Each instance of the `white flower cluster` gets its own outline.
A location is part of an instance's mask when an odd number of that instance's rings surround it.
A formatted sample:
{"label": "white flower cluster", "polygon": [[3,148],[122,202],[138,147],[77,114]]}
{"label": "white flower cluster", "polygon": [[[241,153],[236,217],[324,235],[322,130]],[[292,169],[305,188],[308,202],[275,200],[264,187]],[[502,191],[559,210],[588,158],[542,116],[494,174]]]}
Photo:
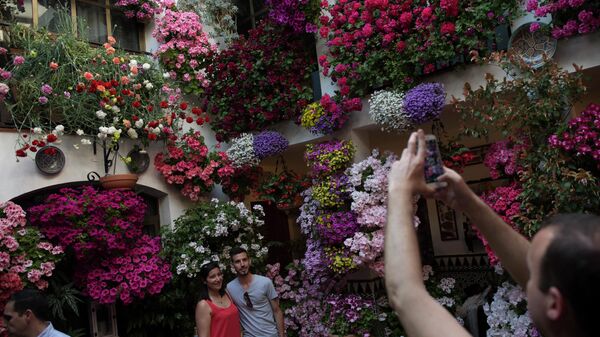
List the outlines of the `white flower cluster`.
{"label": "white flower cluster", "polygon": [[456,282],[454,278],[442,278],[438,286],[441,290],[447,294],[450,294],[454,288]]}
{"label": "white flower cluster", "polygon": [[253,135],[249,133],[245,133],[236,138],[232,139],[230,147],[226,151],[226,153],[231,162],[233,167],[242,167],[248,165],[253,166],[257,166],[260,162],[258,157],[255,155],[253,143],[254,139]]}
{"label": "white flower cluster", "polygon": [[202,16],[203,20],[210,24],[218,35],[230,38],[237,37],[236,29],[235,14],[237,13],[238,9],[234,2],[229,0],[207,0],[200,2]]}
{"label": "white flower cluster", "polygon": [[523,290],[519,287],[508,282],[504,282],[498,289],[494,295],[491,303],[483,306],[484,312],[487,316],[487,322],[490,327],[487,332],[487,336],[502,337],[529,337],[538,336],[538,332],[535,329],[529,316],[528,311],[521,315],[517,313],[517,306],[524,306],[526,299]]}
{"label": "white flower cluster", "polygon": [[435,298],[437,302],[446,307],[451,308],[455,305],[455,300],[452,298],[445,296],[439,298]]}
{"label": "white flower cluster", "polygon": [[[239,246],[247,250],[252,258],[261,259],[267,255],[268,249],[260,244],[264,238],[256,229],[264,224],[264,221],[257,217],[265,215],[261,206],[254,206],[255,214],[247,209],[243,203],[230,202],[224,203],[216,199],[212,199],[210,205],[215,211],[216,216],[211,219],[209,214],[205,213],[205,221],[184,246],[179,249],[180,253],[175,259],[176,271],[177,275],[185,275],[189,278],[196,278],[203,264],[213,261],[219,262],[223,271],[229,264],[229,253],[233,246]],[[236,211],[231,213],[232,208]]]}
{"label": "white flower cluster", "polygon": [[404,94],[399,92],[381,90],[382,91],[375,91],[369,100],[370,107],[369,112],[371,118],[376,124],[380,125],[382,130],[387,132],[400,131],[408,129],[412,126],[408,114],[403,110]]}

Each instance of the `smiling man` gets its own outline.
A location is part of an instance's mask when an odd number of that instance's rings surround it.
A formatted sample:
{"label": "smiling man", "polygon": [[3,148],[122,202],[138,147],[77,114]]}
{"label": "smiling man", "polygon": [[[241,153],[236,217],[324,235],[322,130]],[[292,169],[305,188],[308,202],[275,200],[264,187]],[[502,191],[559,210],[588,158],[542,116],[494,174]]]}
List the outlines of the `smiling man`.
{"label": "smiling man", "polygon": [[14,293],[5,306],[3,314],[4,323],[10,337],[70,337],[67,335],[54,329],[51,322],[49,322],[49,308],[48,301],[42,293],[36,290],[28,289]]}
{"label": "smiling man", "polygon": [[471,336],[449,313],[428,294],[423,284],[418,244],[412,218],[412,201],[415,194],[440,199],[451,207],[463,212],[476,224],[515,281],[527,291],[529,312],[535,325],[545,337],[595,337],[599,336],[597,320],[600,316],[600,225],[600,217],[587,214],[565,214],[551,218],[530,242],[506,223],[471,190],[455,171],[445,168],[445,173],[433,184],[426,184],[424,179],[425,141],[423,131],[411,134],[407,147],[403,152],[400,160],[394,163],[389,175],[388,219],[385,237],[385,281],[390,301],[409,337],[466,337]]}
{"label": "smiling man", "polygon": [[240,247],[235,247],[230,252],[231,261],[237,275],[235,279],[228,283],[227,290],[238,308],[244,337],[282,337],[286,336],[285,331],[283,313],[279,305],[278,295],[271,280],[266,277],[253,274],[250,270],[251,264],[251,260],[246,250]]}

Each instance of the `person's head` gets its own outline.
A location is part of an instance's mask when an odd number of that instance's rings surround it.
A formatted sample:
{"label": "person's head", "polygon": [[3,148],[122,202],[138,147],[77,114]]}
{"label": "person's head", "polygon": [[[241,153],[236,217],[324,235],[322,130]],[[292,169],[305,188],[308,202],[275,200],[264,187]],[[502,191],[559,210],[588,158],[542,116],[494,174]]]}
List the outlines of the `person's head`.
{"label": "person's head", "polygon": [[230,250],[230,256],[232,264],[238,276],[247,276],[250,272],[251,261],[246,249],[239,247],[235,247]]}
{"label": "person's head", "polygon": [[16,292],[12,295],[5,306],[3,314],[4,324],[8,331],[9,336],[22,337],[30,336],[40,324],[45,324],[49,319],[49,305],[47,299],[40,291],[31,289],[27,289]]}
{"label": "person's head", "polygon": [[200,299],[209,299],[209,290],[218,292],[221,296],[225,294],[225,285],[223,281],[223,274],[218,263],[216,262],[210,262],[201,266],[199,274],[202,284],[200,295]]}
{"label": "person's head", "polygon": [[597,319],[600,315],[599,303],[600,297],[600,217],[586,214],[560,214],[546,221],[543,228],[534,236],[528,256],[528,264],[530,275],[527,292],[530,314],[535,324],[545,336],[553,336],[560,332],[572,336],[592,337],[597,335]]}

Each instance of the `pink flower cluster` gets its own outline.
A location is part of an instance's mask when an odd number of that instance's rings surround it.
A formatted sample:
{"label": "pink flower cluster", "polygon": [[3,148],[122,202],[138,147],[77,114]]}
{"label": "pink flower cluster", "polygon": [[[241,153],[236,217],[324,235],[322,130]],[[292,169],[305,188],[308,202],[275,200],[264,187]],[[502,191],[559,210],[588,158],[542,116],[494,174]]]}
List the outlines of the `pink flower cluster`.
{"label": "pink flower cluster", "polygon": [[[512,183],[511,185],[503,187],[499,187],[493,190],[484,193],[480,198],[493,209],[504,221],[518,231],[513,219],[522,212],[520,210],[521,204],[518,199],[523,189],[516,183]],[[500,261],[489,245],[488,242],[474,225],[473,228],[479,238],[483,243],[491,265],[495,265]]]}
{"label": "pink flower cluster", "polygon": [[[388,175],[394,161],[399,160],[396,155],[388,153],[381,155],[378,150],[374,149],[369,157],[353,165],[345,171],[349,178],[351,205],[351,210],[357,214],[357,221],[360,226],[360,230],[344,241],[344,245],[353,253],[353,261],[358,266],[366,266],[380,275],[383,275],[383,261],[384,227],[387,221],[387,201]],[[415,224],[418,225],[419,219],[415,216]]]}
{"label": "pink flower cluster", "polygon": [[167,152],[157,154],[155,158],[155,167],[161,173],[168,183],[178,186],[181,190],[181,193],[193,201],[197,201],[202,194],[210,192],[215,184],[225,180],[233,175],[235,170],[230,164],[225,152],[217,151],[209,151],[208,147],[205,145],[203,137],[199,131],[190,131],[182,136],[178,141],[167,146]]}
{"label": "pink flower cluster", "polygon": [[[4,101],[7,95],[9,94],[10,88],[8,85],[4,83],[0,83],[0,102]],[[2,80],[6,81],[12,78],[12,72],[3,68],[0,68],[0,80]],[[8,51],[4,48],[0,47],[0,55],[6,55]],[[24,58],[21,56],[17,56],[21,59],[20,65],[24,62]],[[17,60],[13,61],[14,65],[16,66],[18,65],[16,61]]]}
{"label": "pink flower cluster", "polygon": [[509,176],[515,176],[521,170],[521,166],[518,163],[520,157],[527,148],[527,144],[523,142],[518,142],[508,139],[510,140],[501,140],[491,145],[484,159],[484,165],[490,170],[490,175],[494,180],[504,175]]}
{"label": "pink flower cluster", "polygon": [[171,279],[170,265],[161,259],[158,254],[161,248],[159,237],[152,238],[144,234],[135,244],[136,246],[128,250],[121,256],[113,256],[112,258],[103,260],[99,265],[94,265],[82,275],[85,279],[86,291],[92,298],[97,299],[100,303],[113,304],[119,299],[125,304],[129,304],[136,298],[144,298],[146,294],[158,294],[166,283]]}
{"label": "pink flower cluster", "polygon": [[173,9],[166,9],[164,16],[155,21],[155,26],[152,36],[161,44],[156,53],[162,65],[169,72],[171,80],[178,80],[185,92],[201,94],[209,85],[204,68],[209,64],[217,49],[216,45],[209,42],[208,36],[203,30],[203,26],[200,21],[200,17],[195,12],[180,12]]}
{"label": "pink flower cluster", "polygon": [[365,265],[382,277],[384,274],[383,252],[384,246],[384,229],[379,229],[372,232],[365,232],[359,231],[355,233],[353,237],[346,239],[345,244],[350,250],[354,254],[353,259],[355,264],[360,265]]}
{"label": "pink flower cluster", "polygon": [[156,14],[160,13],[160,6],[156,1],[152,0],[118,0],[114,6],[123,10],[126,17],[130,18],[134,18],[141,22],[145,22],[153,19]]}
{"label": "pink flower cluster", "polygon": [[141,225],[146,207],[142,200],[133,193],[114,190],[106,191],[100,191],[91,186],[86,186],[80,189],[63,188],[60,193],[50,195],[43,204],[33,207],[29,210],[31,222],[39,227],[47,237],[65,247],[72,247],[78,260],[85,260],[90,257],[94,258],[97,254],[113,250],[122,251],[128,248],[132,239],[142,235],[142,229]]}
{"label": "pink flower cluster", "polygon": [[564,38],[578,34],[585,34],[593,32],[600,28],[600,8],[595,0],[527,0],[527,11],[532,12],[538,17],[542,17],[551,14],[553,27],[552,30],[552,36],[557,39]]}
{"label": "pink flower cluster", "polygon": [[98,190],[90,185],[77,189],[67,188],[61,189],[59,193],[50,195],[43,204],[33,207],[29,210],[31,222],[40,228],[41,232],[55,242],[74,251],[75,255],[74,273],[77,282],[91,298],[102,303],[114,303],[118,298],[126,304],[131,303],[134,297],[143,298],[146,293],[157,294],[170,279],[169,264],[158,257],[160,246],[158,237],[150,238],[142,233],[144,215],[146,207],[143,200],[132,191],[110,190]]}
{"label": "pink flower cluster", "polygon": [[6,273],[0,273],[0,308],[3,308],[5,304],[13,293],[22,289],[23,289],[24,285],[21,280],[18,274],[13,272]]}
{"label": "pink flower cluster", "polygon": [[321,283],[319,281],[322,277],[312,278],[303,267],[303,262],[294,259],[293,263],[286,267],[287,274],[284,278],[281,274],[280,264],[267,265],[267,271],[266,276],[273,280],[277,292],[281,300],[284,311],[286,331],[295,331],[299,337],[328,337],[327,328],[323,322],[325,315],[325,309],[322,302],[323,292],[320,288]]}
{"label": "pink flower cluster", "polygon": [[[26,215],[21,207],[11,202],[0,204],[0,276],[8,274],[13,274],[21,278],[21,283],[25,285],[30,283],[40,289],[45,289],[48,284],[45,278],[51,276],[55,267],[55,262],[59,260],[62,256],[63,251],[62,247],[53,245],[43,240],[43,237],[36,228],[26,227]],[[6,294],[2,292],[1,296]]]}
{"label": "pink flower cluster", "polygon": [[559,148],[575,155],[576,157],[588,159],[595,163],[595,167],[600,170],[600,105],[592,103],[588,105],[581,115],[570,120],[566,130],[562,133],[551,135],[548,140],[549,143],[552,147]]}

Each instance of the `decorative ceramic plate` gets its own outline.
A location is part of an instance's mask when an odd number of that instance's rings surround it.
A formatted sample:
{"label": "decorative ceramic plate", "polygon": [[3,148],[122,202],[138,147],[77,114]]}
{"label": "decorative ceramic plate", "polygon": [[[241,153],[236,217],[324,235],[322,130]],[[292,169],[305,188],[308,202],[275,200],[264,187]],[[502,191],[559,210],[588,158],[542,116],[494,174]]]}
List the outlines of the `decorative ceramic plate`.
{"label": "decorative ceramic plate", "polygon": [[145,172],[148,168],[150,163],[150,159],[148,154],[144,151],[134,148],[127,154],[131,158],[131,162],[127,166],[130,172],[139,174]]}
{"label": "decorative ceramic plate", "polygon": [[534,69],[541,67],[544,63],[544,58],[551,58],[555,53],[557,44],[557,40],[551,37],[544,29],[544,24],[540,24],[541,28],[531,33],[529,28],[531,23],[527,23],[520,26],[514,31],[509,41],[509,50],[519,56]]}
{"label": "decorative ceramic plate", "polygon": [[59,148],[52,146],[46,146],[38,150],[35,157],[35,161],[37,166],[40,171],[47,174],[55,174],[61,171],[65,164],[65,157],[63,152]]}

